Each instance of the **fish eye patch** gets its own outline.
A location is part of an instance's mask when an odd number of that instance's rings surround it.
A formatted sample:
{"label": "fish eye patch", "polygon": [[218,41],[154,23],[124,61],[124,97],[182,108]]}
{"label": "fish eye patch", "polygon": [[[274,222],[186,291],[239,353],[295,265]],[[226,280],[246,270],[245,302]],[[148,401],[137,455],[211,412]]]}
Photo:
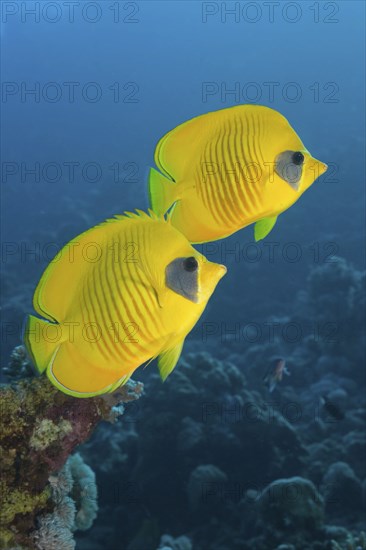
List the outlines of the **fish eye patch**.
{"label": "fish eye patch", "polygon": [[166,286],[178,294],[195,303],[198,303],[198,263],[195,257],[190,257],[186,258],[178,258],[174,260],[166,267],[165,274],[165,278]]}
{"label": "fish eye patch", "polygon": [[275,172],[285,181],[297,192],[299,188],[299,184],[302,174],[302,170],[304,159],[304,155],[299,151],[284,151],[277,156],[275,162]]}

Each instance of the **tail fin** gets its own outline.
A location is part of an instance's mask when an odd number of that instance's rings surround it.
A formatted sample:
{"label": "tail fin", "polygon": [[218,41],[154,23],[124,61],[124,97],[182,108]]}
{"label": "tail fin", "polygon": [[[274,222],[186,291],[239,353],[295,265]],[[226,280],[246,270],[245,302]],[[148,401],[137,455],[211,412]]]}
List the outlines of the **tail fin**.
{"label": "tail fin", "polygon": [[[24,333],[23,337],[26,348],[32,359],[35,366],[40,373],[44,372],[49,364],[54,353],[61,343],[61,333],[59,325],[34,317],[36,316],[29,315],[24,328]],[[56,328],[53,331],[48,329],[52,326]]]}
{"label": "tail fin", "polygon": [[150,207],[156,214],[161,215],[165,214],[177,199],[177,184],[167,178],[155,169],[150,168],[148,184]]}

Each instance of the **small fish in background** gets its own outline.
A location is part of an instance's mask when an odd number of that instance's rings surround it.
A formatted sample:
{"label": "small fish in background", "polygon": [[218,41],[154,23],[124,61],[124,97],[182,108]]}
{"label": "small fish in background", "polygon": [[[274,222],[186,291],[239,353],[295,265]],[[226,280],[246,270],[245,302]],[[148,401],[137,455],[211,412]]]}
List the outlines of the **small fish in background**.
{"label": "small fish in background", "polygon": [[345,415],[341,408],[328,398],[326,395],[322,395],[320,399],[321,403],[321,404],[326,412],[336,420],[340,421],[344,419]]}
{"label": "small fish in background", "polygon": [[274,390],[277,384],[282,381],[284,375],[290,375],[290,373],[286,366],[286,361],[282,358],[277,358],[272,361],[270,368],[263,379],[264,384],[265,384],[271,393]]}
{"label": "small fish in background", "polygon": [[185,122],[163,136],[156,146],[154,158],[158,170],[151,167],[148,184],[151,209],[160,215],[170,211],[173,225],[192,243],[202,243],[224,238],[249,225],[255,223],[254,234],[256,242],[267,236],[275,225],[278,215],[293,205],[315,180],[327,170],[327,164],[313,158],[285,117],[275,110],[262,105],[240,105],[204,114]]}

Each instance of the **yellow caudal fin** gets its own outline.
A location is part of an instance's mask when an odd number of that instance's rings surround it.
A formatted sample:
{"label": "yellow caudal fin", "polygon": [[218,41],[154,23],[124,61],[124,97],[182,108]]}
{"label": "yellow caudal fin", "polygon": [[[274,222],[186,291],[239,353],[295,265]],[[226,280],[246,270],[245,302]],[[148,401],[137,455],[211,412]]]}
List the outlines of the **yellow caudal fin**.
{"label": "yellow caudal fin", "polygon": [[148,186],[150,206],[153,211],[154,212],[159,215],[164,215],[174,203],[178,199],[177,194],[177,184],[167,178],[155,169],[151,167],[149,174]]}
{"label": "yellow caudal fin", "polygon": [[23,339],[28,352],[35,366],[40,373],[44,372],[51,361],[52,357],[61,343],[61,326],[29,315],[25,325]]}
{"label": "yellow caudal fin", "polygon": [[159,355],[158,362],[158,366],[160,374],[162,380],[165,381],[166,379],[173,370],[177,363],[181,354],[184,343],[184,339],[174,347],[165,351]]}

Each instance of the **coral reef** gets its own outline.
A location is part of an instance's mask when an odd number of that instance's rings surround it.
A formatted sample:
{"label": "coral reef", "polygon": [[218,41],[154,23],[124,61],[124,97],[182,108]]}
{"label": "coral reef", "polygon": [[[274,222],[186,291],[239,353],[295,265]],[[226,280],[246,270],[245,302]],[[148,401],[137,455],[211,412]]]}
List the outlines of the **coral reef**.
{"label": "coral reef", "polygon": [[[110,487],[117,469],[123,478],[129,479],[133,492],[120,493],[118,503],[113,510],[106,505],[102,522],[106,545],[112,549],[117,540],[134,541],[129,550],[151,548],[152,524],[159,534],[188,532],[195,550],[251,550],[286,549],[329,550],[332,539],[343,547],[353,534],[340,526],[324,524],[337,519],[329,507],[330,490],[335,490],[338,482],[337,471],[326,487],[323,477],[341,451],[344,439],[354,432],[348,428],[356,425],[357,417],[348,409],[345,421],[328,422],[314,402],[307,401],[311,386],[305,389],[301,400],[291,386],[271,397],[263,386],[258,385],[258,391],[249,389],[248,379],[255,374],[249,369],[247,378],[243,371],[248,362],[241,356],[242,369],[234,365],[235,355],[230,361],[220,361],[206,353],[186,353],[176,372],[163,385],[154,373],[145,380],[146,396],[129,420],[129,429],[118,433],[113,439],[113,447],[107,432],[100,433],[97,439],[84,445],[83,450],[88,461],[103,478],[103,486]],[[100,463],[97,441],[113,452],[115,462]],[[334,402],[347,408],[348,403],[343,391],[333,395]],[[353,519],[356,531],[358,523],[356,508],[362,509],[358,500],[353,508]],[[115,527],[107,528],[110,513]],[[121,518],[129,517],[129,525],[122,525]],[[303,414],[291,415],[293,409]],[[354,473],[359,491],[360,482]],[[150,520],[141,519],[147,513]],[[354,445],[361,439],[352,439]],[[289,475],[283,480],[283,472]]]}
{"label": "coral reef", "polygon": [[187,488],[189,501],[192,510],[194,511],[198,509],[201,503],[208,502],[212,505],[216,505],[214,497],[218,495],[217,486],[224,484],[228,481],[227,475],[214,465],[209,464],[207,465],[201,465],[196,467],[191,473],[189,479]]}
{"label": "coral reef", "polygon": [[25,348],[22,344],[14,348],[10,355],[10,359],[7,366],[2,369],[3,374],[10,380],[19,380],[30,377],[34,377],[34,369],[30,362]]}
{"label": "coral reef", "polygon": [[[227,522],[227,531],[233,526],[242,524],[240,501],[247,490],[259,490],[263,479],[276,480],[282,470],[294,476],[304,467],[305,450],[293,426],[256,392],[249,391],[244,374],[232,363],[216,360],[207,353],[186,354],[175,374],[163,384],[155,373],[145,381],[146,395],[130,421],[130,430],[118,432],[113,438],[115,462],[110,464],[109,472],[101,462],[97,444],[90,442],[83,446],[82,452],[108,491],[115,479],[115,472],[130,482],[129,490],[120,491],[118,501],[114,500],[113,510],[107,506],[98,520],[103,527],[105,542],[111,548],[116,547],[118,540],[135,541],[138,535],[139,548],[150,548],[146,532],[145,514],[158,525],[159,538],[166,532],[183,533],[188,523],[194,532],[193,543],[195,549],[215,548],[215,540],[223,536],[220,530],[223,522]],[[105,529],[111,518],[115,527],[113,534]],[[100,441],[108,441],[108,433],[103,432]],[[121,520],[126,516],[130,519],[127,524]]]}
{"label": "coral reef", "polygon": [[164,534],[161,538],[159,546],[157,550],[194,550],[190,539],[186,536],[182,536],[175,538],[169,535]]}
{"label": "coral reef", "polygon": [[54,505],[53,513],[39,516],[36,521],[38,527],[31,535],[37,550],[68,549],[75,549],[75,542],[72,533],[77,530],[86,530],[90,528],[97,515],[97,491],[95,475],[89,466],[85,464],[79,453],[70,456],[65,464],[58,474],[49,476],[49,482],[51,486],[51,497]]}
{"label": "coral reef", "polygon": [[[67,458],[79,445],[88,439],[99,422],[103,420],[114,421],[119,411],[118,403],[132,401],[140,396],[143,389],[142,384],[131,381],[113,396],[84,399],[73,398],[60,392],[44,377],[26,379],[10,386],[3,386],[0,390],[1,413],[0,418],[0,451],[2,460],[0,526],[1,548],[25,547],[32,548],[37,540],[37,548],[73,548],[72,536],[65,532],[70,528],[74,505],[75,507],[74,529],[89,529],[96,513],[96,490],[94,474],[78,455]],[[61,509],[57,510],[60,505],[56,492],[63,496]],[[63,466],[68,468],[57,474]]]}
{"label": "coral reef", "polygon": [[79,454],[71,456],[68,462],[72,476],[74,481],[72,491],[72,495],[77,507],[75,518],[75,530],[80,530],[84,531],[90,528],[97,514],[97,488],[95,478],[95,474],[87,464],[85,464],[82,458]]}
{"label": "coral reef", "polygon": [[362,532],[358,535],[353,535],[347,532],[345,534],[345,540],[342,544],[332,539],[330,543],[330,550],[366,550],[366,536],[364,532]]}
{"label": "coral reef", "polygon": [[42,515],[39,521],[39,527],[35,532],[31,534],[32,545],[31,547],[40,550],[74,550],[76,545],[71,531],[59,517],[58,515],[50,514]]}
{"label": "coral reef", "polygon": [[[294,285],[290,307],[281,309],[281,304],[252,304],[252,310],[265,312],[264,321],[275,328],[273,337],[251,342],[218,334],[208,342],[190,339],[185,347],[185,354],[178,367],[163,385],[153,369],[140,372],[146,388],[146,397],[126,407],[121,431],[109,423],[99,424],[99,411],[92,426],[80,431],[72,423],[79,413],[67,414],[74,406],[71,401],[57,409],[58,414],[31,411],[32,423],[23,430],[33,456],[42,458],[45,472],[39,491],[26,491],[23,477],[7,494],[17,504],[6,507],[3,537],[14,536],[9,526],[28,534],[43,531],[49,548],[74,548],[76,538],[78,550],[98,550],[122,548],[129,550],[183,549],[208,550],[358,550],[366,548],[364,513],[366,486],[365,452],[364,353],[365,323],[362,312],[365,275],[343,260],[332,263],[319,265],[310,272],[306,287],[295,297],[299,284]],[[75,518],[82,502],[74,488],[68,457],[80,442],[78,450],[96,475],[98,482],[98,513],[91,532],[75,531]],[[285,356],[290,374],[270,394],[262,382],[272,356]],[[109,396],[99,405],[111,422],[123,411],[119,393]],[[220,313],[231,319],[235,308],[247,306],[236,295],[229,306],[226,300],[220,303]],[[17,445],[17,431],[12,444],[3,451],[5,469],[12,470]],[[298,324],[302,332],[296,342],[286,341],[281,330],[292,323]],[[20,350],[14,354],[14,367],[6,374],[15,381],[18,368],[28,369]],[[337,418],[328,413],[322,401],[324,395],[342,412]],[[19,408],[11,414],[22,424],[26,416]],[[261,276],[265,286],[267,277],[254,270],[250,276]],[[62,504],[58,504],[55,491],[60,491]],[[35,467],[32,462],[29,466],[32,480]],[[71,439],[75,435],[77,441],[72,449]],[[15,401],[23,382],[15,390]],[[13,417],[4,426],[11,428]],[[85,411],[86,419],[90,414],[89,405]],[[87,441],[86,431],[94,434]],[[61,437],[65,447],[57,446]],[[288,485],[297,490],[287,492]]]}
{"label": "coral reef", "polygon": [[346,515],[350,515],[354,517],[358,515],[362,509],[362,487],[361,480],[358,479],[350,465],[344,462],[337,462],[330,465],[325,474],[322,481],[322,491],[325,497],[327,506],[327,511],[330,517],[335,518],[342,518]]}
{"label": "coral reef", "polygon": [[312,482],[299,476],[287,479],[277,479],[265,488],[261,494],[257,504],[258,507],[259,517],[263,529],[278,529],[284,531],[301,531],[305,532],[307,531],[313,535],[315,530],[320,530],[323,524],[324,516],[324,504],[323,499]]}

